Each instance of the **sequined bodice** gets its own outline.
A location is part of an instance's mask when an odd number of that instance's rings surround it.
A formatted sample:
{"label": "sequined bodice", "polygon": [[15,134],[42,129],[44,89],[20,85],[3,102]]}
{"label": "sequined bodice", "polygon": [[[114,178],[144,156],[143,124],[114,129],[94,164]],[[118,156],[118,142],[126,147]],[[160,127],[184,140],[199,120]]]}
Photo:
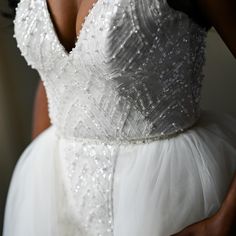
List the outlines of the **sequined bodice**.
{"label": "sequined bodice", "polygon": [[56,34],[47,7],[46,0],[22,0],[18,6],[15,22],[15,34],[18,45],[28,64],[37,69],[44,83],[47,92],[51,122],[55,125],[64,137],[97,139],[106,140],[126,140],[153,137],[168,136],[192,126],[198,118],[200,112],[199,105],[206,32],[183,13],[172,9],[165,0],[98,0],[91,10],[86,18],[75,46],[70,53],[65,51]]}

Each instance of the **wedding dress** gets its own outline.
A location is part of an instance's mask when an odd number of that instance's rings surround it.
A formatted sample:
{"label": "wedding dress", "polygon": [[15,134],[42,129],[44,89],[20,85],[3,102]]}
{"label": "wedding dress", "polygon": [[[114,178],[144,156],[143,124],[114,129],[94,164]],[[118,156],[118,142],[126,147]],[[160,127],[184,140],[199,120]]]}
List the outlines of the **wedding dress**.
{"label": "wedding dress", "polygon": [[14,25],[18,46],[29,65],[38,70],[47,92],[49,112],[52,125],[31,142],[22,154],[15,168],[8,194],[4,224],[4,236],[168,236],[179,231],[189,225],[212,215],[218,210],[227,192],[236,169],[236,121],[229,116],[201,110],[199,105],[203,75],[202,69],[205,61],[205,48],[206,30],[190,19],[185,13],[172,9],[165,0],[98,0],[89,11],[73,49],[68,53],[58,38],[48,7],[46,0],[22,0],[18,5]]}

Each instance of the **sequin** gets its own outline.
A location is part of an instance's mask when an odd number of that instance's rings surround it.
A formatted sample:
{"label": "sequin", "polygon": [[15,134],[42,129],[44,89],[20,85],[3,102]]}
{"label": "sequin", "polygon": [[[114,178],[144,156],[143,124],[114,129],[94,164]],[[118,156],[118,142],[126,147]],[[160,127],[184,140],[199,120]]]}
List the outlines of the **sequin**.
{"label": "sequin", "polygon": [[[17,8],[16,18],[14,22],[16,39],[22,54],[26,59],[28,64],[38,70],[47,92],[49,111],[51,122],[57,129],[58,139],[65,140],[64,158],[66,162],[68,177],[77,215],[78,222],[82,222],[81,227],[81,232],[89,232],[90,228],[97,229],[92,235],[112,236],[112,223],[113,219],[112,198],[113,178],[116,164],[116,153],[121,145],[132,143],[147,143],[163,138],[169,138],[180,133],[193,126],[197,121],[200,115],[200,97],[203,75],[202,70],[205,60],[206,31],[190,19],[186,14],[170,8],[165,0],[97,0],[86,17],[74,48],[68,53],[61,44],[53,27],[45,0],[21,0]],[[100,144],[102,148],[98,151]]]}

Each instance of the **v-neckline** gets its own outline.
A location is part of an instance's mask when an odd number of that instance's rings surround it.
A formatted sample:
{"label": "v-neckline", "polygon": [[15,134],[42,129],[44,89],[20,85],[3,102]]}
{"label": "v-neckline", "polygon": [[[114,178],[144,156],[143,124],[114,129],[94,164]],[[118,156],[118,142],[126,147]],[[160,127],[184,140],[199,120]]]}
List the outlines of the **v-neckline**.
{"label": "v-neckline", "polygon": [[50,28],[49,30],[50,30],[56,42],[62,51],[63,55],[68,58],[73,54],[73,52],[77,47],[81,39],[81,33],[85,30],[85,26],[86,22],[90,19],[88,18],[91,17],[92,12],[96,7],[98,5],[99,1],[103,1],[101,0],[97,0],[93,3],[86,16],[84,17],[83,22],[80,29],[79,34],[77,34],[74,46],[70,51],[67,51],[63,44],[61,42],[55,29],[55,27],[51,17],[47,0],[43,0],[44,4],[44,9],[46,13],[46,17]]}

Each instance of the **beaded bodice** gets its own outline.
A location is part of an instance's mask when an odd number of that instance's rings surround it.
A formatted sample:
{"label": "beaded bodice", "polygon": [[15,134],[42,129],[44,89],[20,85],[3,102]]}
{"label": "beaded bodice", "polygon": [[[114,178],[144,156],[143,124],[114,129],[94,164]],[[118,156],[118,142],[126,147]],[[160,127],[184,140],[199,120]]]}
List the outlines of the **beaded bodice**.
{"label": "beaded bodice", "polygon": [[37,69],[44,83],[48,98],[51,122],[55,125],[64,137],[97,139],[106,140],[125,140],[155,137],[168,136],[192,126],[198,118],[200,112],[199,105],[205,44],[206,31],[190,19],[186,14],[172,9],[165,0],[97,0],[85,20],[74,48],[68,53],[61,44],[54,29],[47,6],[46,0],[21,0],[18,6],[15,21],[15,34],[18,45],[28,64]]}

